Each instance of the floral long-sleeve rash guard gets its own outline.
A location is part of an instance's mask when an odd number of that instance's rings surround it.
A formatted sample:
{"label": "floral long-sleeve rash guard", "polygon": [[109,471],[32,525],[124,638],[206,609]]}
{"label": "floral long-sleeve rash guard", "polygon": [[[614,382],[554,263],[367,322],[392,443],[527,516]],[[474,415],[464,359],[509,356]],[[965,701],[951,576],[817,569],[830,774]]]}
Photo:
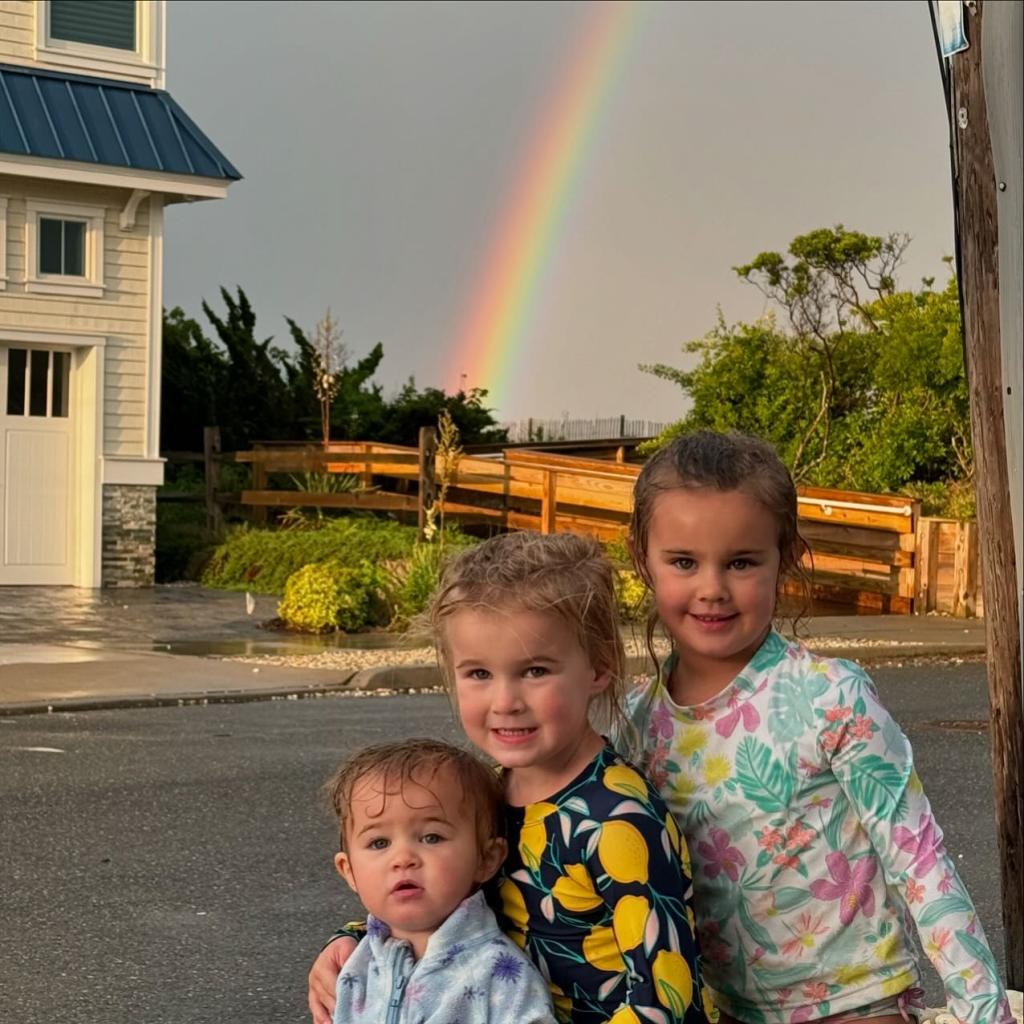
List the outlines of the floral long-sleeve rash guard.
{"label": "floral long-sleeve rash guard", "polygon": [[1005,993],[974,908],[949,856],[913,765],[910,743],[879,701],[871,680],[853,662],[819,657],[773,632],[727,689],[700,706],[675,705],[661,680],[642,679],[630,696],[630,712],[644,748],[639,762],[673,811],[690,845],[704,978],[717,1005],[745,1024],[795,1024],[862,1007],[882,998],[909,994],[920,982],[909,931],[913,920],[925,950],[943,980],[951,1011],[966,1024],[1013,1024]]}
{"label": "floral long-sleeve rash guard", "polygon": [[686,847],[663,801],[639,772],[607,746],[577,778],[543,802],[506,809],[510,854],[493,885],[496,890],[495,910],[505,933],[525,951],[549,981],[559,1020],[579,1024],[656,1022],[660,1024],[706,1024],[705,1008],[697,958]]}

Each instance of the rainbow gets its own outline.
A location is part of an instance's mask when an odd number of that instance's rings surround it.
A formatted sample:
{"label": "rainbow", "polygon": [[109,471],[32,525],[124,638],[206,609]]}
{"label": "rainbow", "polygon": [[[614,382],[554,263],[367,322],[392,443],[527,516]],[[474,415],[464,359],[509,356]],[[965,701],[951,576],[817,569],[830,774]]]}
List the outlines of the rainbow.
{"label": "rainbow", "polygon": [[514,359],[522,352],[538,303],[546,271],[553,258],[601,120],[637,26],[642,2],[595,2],[552,97],[545,99],[543,116],[533,134],[494,229],[481,274],[477,277],[450,351],[445,386],[449,392],[481,386],[489,391],[488,406],[501,407],[515,372]]}

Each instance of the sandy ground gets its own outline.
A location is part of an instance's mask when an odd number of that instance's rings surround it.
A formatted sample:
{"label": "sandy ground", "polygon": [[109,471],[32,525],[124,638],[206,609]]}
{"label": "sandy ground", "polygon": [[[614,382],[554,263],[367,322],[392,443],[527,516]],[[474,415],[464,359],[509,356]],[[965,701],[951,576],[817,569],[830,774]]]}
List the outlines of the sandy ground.
{"label": "sandy ground", "polygon": [[[259,665],[315,669],[361,669],[382,666],[435,664],[435,651],[430,645],[403,649],[332,649],[309,654],[246,655],[223,659]],[[874,647],[893,647],[892,639],[879,639],[820,636],[808,641],[812,649],[826,653],[830,650],[856,648],[868,650]],[[641,639],[624,638],[627,657],[639,657],[646,655],[646,646]],[[921,642],[903,641],[898,647],[908,655],[913,655],[915,648],[925,646]],[[668,653],[669,646],[666,640],[656,640],[655,649],[660,657]]]}

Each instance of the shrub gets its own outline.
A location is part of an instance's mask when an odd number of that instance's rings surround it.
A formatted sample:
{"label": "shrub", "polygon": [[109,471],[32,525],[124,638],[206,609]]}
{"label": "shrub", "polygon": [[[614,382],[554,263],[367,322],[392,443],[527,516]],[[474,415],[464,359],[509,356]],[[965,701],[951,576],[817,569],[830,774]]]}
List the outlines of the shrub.
{"label": "shrub", "polygon": [[291,627],[307,631],[321,632],[334,629],[350,632],[387,625],[390,614],[384,595],[385,576],[381,569],[365,560],[354,566],[347,566],[335,558],[301,567],[288,578],[283,598],[279,605],[278,614]]}
{"label": "shrub", "polygon": [[199,579],[205,565],[216,549],[218,538],[207,530],[205,508],[197,504],[178,504],[160,503],[157,507],[156,536],[156,581],[160,583]]}
{"label": "shrub", "polygon": [[968,480],[950,480],[926,483],[918,482],[909,483],[900,488],[902,492],[922,502],[922,515],[963,520],[973,519],[976,515],[976,499],[973,483]]}
{"label": "shrub", "polygon": [[451,552],[434,543],[422,543],[416,545],[408,558],[391,566],[389,570],[388,591],[395,617],[395,625],[407,625],[425,610],[430,599],[438,585],[445,559]]}
{"label": "shrub", "polygon": [[617,569],[615,576],[616,598],[620,617],[624,621],[638,621],[645,618],[651,606],[651,596],[649,590],[635,571],[631,569]]}
{"label": "shrub", "polygon": [[202,576],[203,584],[210,587],[267,594],[283,594],[288,577],[304,566],[328,560],[337,561],[341,566],[354,567],[364,561],[375,564],[408,556],[416,543],[417,528],[385,520],[350,517],[324,520],[314,529],[281,530],[242,528],[233,533],[218,547]]}
{"label": "shrub", "polygon": [[625,535],[603,542],[602,546],[606,556],[616,568],[632,568],[632,561]]}

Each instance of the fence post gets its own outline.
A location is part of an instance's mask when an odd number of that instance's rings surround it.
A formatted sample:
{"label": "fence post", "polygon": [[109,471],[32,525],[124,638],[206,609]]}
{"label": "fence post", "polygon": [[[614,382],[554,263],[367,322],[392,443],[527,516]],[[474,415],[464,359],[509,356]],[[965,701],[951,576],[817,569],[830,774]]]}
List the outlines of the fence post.
{"label": "fence post", "polygon": [[557,484],[556,471],[546,469],[543,476],[542,487],[541,534],[547,534],[556,533]]}
{"label": "fence post", "polygon": [[372,490],[373,485],[372,468],[372,443],[364,443],[361,447],[362,453],[365,459],[364,470],[360,475],[360,486],[367,491]]}
{"label": "fence post", "polygon": [[915,613],[922,614],[936,610],[938,605],[939,537],[939,523],[933,519],[922,517],[918,520],[916,535],[915,572],[916,581],[915,590]]}
{"label": "fence post", "polygon": [[953,616],[958,617],[974,617],[976,610],[976,594],[978,582],[977,564],[978,560],[976,524],[972,522],[958,522],[954,555],[953,588]]}
{"label": "fence post", "polygon": [[204,427],[203,434],[206,522],[207,530],[212,533],[218,533],[222,526],[222,516],[220,507],[217,501],[217,494],[220,478],[220,463],[217,457],[221,451],[221,438],[218,426]]}
{"label": "fence post", "polygon": [[437,431],[431,425],[419,429],[418,449],[419,453],[418,466],[419,489],[418,506],[418,526],[420,540],[426,540],[425,530],[427,523],[427,513],[437,499],[436,473]]}
{"label": "fence post", "polygon": [[620,414],[619,421],[619,439],[626,437],[625,430],[625,421],[626,419],[625,414]]}
{"label": "fence post", "polygon": [[[254,443],[253,448],[254,460],[251,464],[252,487],[254,491],[268,490],[268,475],[265,463],[258,458],[259,454],[266,449],[261,445]],[[260,522],[268,522],[269,514],[268,506],[258,505],[252,508],[250,513],[253,519]]]}

